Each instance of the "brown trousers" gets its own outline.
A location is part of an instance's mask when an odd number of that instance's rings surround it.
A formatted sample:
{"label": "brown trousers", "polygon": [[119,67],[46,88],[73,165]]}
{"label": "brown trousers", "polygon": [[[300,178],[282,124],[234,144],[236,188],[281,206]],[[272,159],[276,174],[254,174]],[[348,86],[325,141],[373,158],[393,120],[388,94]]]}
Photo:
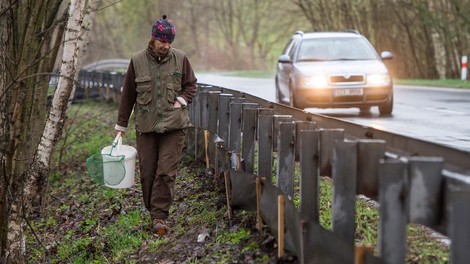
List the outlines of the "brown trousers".
{"label": "brown trousers", "polygon": [[139,161],[140,177],[145,207],[149,210],[152,219],[167,219],[169,215],[169,210],[174,197],[175,179],[176,177],[178,164],[181,159],[186,137],[186,131],[183,129],[165,133],[137,133],[137,148]]}

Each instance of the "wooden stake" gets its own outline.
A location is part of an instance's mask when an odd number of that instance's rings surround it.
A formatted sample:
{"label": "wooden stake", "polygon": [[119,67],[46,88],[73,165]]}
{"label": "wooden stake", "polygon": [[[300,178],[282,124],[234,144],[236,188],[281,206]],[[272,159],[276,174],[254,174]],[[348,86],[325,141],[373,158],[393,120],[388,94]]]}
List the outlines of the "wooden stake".
{"label": "wooden stake", "polygon": [[373,249],[371,248],[373,247],[360,245],[355,248],[355,264],[364,264],[365,262],[365,257],[366,253],[373,253]]}
{"label": "wooden stake", "polygon": [[232,218],[232,213],[230,203],[230,193],[229,176],[228,172],[224,171],[224,177],[225,185],[226,195],[227,211],[229,220],[233,219]]}
{"label": "wooden stake", "polygon": [[210,168],[210,164],[208,151],[209,139],[209,131],[205,130],[204,132],[204,136],[205,152],[206,168]]}
{"label": "wooden stake", "polygon": [[281,258],[284,254],[284,196],[282,195],[278,195],[278,258]]}
{"label": "wooden stake", "polygon": [[237,155],[237,169],[240,170],[241,168],[241,160],[240,153],[237,153],[236,157]]}
{"label": "wooden stake", "polygon": [[220,174],[219,169],[219,161],[218,156],[219,150],[219,146],[216,145],[215,147],[214,158],[213,156],[214,160],[214,179],[218,179],[220,177],[219,172]]}
{"label": "wooden stake", "polygon": [[194,143],[195,145],[194,150],[194,154],[195,160],[198,160],[199,158],[199,143],[198,139],[199,141],[198,135],[199,137],[199,131],[198,127],[195,127],[194,130],[195,130],[194,134],[194,138],[193,139],[195,143]]}
{"label": "wooden stake", "polygon": [[261,208],[261,193],[262,189],[261,182],[259,177],[257,177],[256,180],[256,188],[257,206],[257,227],[260,232],[262,231],[263,227],[262,227]]}

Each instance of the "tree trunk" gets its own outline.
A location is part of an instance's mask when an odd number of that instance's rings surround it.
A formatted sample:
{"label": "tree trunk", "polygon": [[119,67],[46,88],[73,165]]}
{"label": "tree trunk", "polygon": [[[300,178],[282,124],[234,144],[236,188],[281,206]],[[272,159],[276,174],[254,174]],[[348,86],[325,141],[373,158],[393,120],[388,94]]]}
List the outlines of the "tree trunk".
{"label": "tree trunk", "polygon": [[82,28],[83,32],[79,38],[78,45],[79,55],[78,53],[76,68],[77,70],[74,78],[73,89],[71,93],[70,102],[72,101],[77,87],[79,75],[79,71],[81,68],[81,64],[86,55],[87,47],[90,38],[90,34],[92,27],[95,15],[100,3],[100,0],[90,0],[87,6],[87,10],[83,16],[83,26]]}
{"label": "tree trunk", "polygon": [[[6,93],[7,78],[6,63],[8,51],[8,39],[9,35],[7,29],[11,28],[7,20],[7,16],[0,16],[0,264],[4,258],[6,248],[7,234],[6,230],[8,207],[6,202],[7,200],[8,180],[6,168],[7,158],[6,152],[8,144],[8,132],[10,123],[8,119],[7,110],[9,108]],[[0,10],[5,10],[8,4],[4,1],[0,1]]]}
{"label": "tree trunk", "polygon": [[52,152],[61,134],[70,96],[73,89],[75,76],[80,58],[79,59],[80,51],[78,45],[82,22],[85,4],[86,0],[72,0],[69,12],[69,16],[65,38],[62,60],[62,64],[60,70],[60,76],[53,100],[51,109],[45,126],[44,131],[35,156],[35,166],[30,172],[30,178],[25,185],[24,189],[27,196],[31,198],[38,194],[37,186],[41,186],[40,182],[44,182],[47,175],[42,175],[42,172],[47,172],[49,167]]}
{"label": "tree trunk", "polygon": [[72,0],[69,10],[69,17],[65,37],[64,50],[58,85],[54,97],[51,110],[39,144],[37,148],[35,156],[30,159],[35,162],[23,173],[19,174],[19,177],[13,182],[11,191],[15,194],[12,199],[7,228],[8,237],[5,260],[8,262],[24,262],[23,258],[25,251],[25,239],[24,235],[25,221],[32,206],[32,202],[37,196],[41,197],[41,191],[47,179],[51,154],[62,130],[64,120],[69,98],[73,87],[73,81],[76,70],[78,53],[77,44],[82,22],[85,0]]}

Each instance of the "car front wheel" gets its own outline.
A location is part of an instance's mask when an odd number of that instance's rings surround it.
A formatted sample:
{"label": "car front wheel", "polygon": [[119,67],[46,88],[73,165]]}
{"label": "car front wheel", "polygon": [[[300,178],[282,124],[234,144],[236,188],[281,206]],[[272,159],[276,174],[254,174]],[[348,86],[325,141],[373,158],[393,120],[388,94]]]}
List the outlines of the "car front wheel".
{"label": "car front wheel", "polygon": [[393,110],[393,95],[392,95],[389,101],[382,105],[379,105],[379,111],[380,115],[385,116],[391,115]]}
{"label": "car front wheel", "polygon": [[359,107],[360,113],[360,115],[366,116],[371,114],[370,109],[371,111],[371,107],[369,106],[361,106],[363,107]]}

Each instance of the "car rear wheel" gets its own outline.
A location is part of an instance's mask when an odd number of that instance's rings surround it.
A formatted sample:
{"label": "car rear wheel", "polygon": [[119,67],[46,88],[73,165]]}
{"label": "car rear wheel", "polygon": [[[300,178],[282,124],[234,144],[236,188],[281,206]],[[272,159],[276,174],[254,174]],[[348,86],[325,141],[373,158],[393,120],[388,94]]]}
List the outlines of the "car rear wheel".
{"label": "car rear wheel", "polygon": [[291,107],[295,107],[295,108],[297,107],[295,101],[295,96],[294,96],[292,87],[290,87],[289,90],[290,100],[289,104]]}
{"label": "car rear wheel", "polygon": [[392,114],[393,108],[393,95],[392,95],[389,101],[386,103],[382,105],[379,105],[379,112],[381,116],[388,116]]}

